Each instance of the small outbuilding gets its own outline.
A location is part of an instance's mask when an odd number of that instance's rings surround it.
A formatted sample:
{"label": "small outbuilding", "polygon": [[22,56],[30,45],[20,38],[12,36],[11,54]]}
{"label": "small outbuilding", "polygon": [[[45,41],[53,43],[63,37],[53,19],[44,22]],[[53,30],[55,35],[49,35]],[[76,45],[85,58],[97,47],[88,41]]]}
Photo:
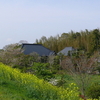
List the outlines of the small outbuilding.
{"label": "small outbuilding", "polygon": [[64,56],[68,56],[68,53],[70,53],[70,54],[76,50],[72,47],[65,47],[64,49],[57,53],[57,54],[61,54],[60,53],[64,55]]}

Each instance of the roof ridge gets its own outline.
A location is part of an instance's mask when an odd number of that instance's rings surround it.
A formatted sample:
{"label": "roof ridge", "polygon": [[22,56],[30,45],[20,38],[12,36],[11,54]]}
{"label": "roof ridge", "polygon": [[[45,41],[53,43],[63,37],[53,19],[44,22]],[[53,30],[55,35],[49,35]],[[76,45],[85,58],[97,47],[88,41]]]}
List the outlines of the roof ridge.
{"label": "roof ridge", "polygon": [[43,44],[39,44],[31,43],[22,43],[22,45],[41,45]]}

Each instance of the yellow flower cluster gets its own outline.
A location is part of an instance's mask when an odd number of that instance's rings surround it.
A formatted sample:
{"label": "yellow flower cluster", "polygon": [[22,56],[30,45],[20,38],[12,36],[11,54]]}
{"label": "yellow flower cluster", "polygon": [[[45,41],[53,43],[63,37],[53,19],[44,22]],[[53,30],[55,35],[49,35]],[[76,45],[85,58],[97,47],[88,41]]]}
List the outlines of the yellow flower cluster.
{"label": "yellow flower cluster", "polygon": [[[17,83],[23,86],[25,86],[25,89],[26,87],[28,94],[29,92],[29,95],[33,96],[37,96],[35,97],[39,99],[36,100],[82,100],[79,96],[79,91],[78,93],[79,88],[77,87],[75,83],[73,83],[69,84],[68,88],[64,89],[60,87],[61,88],[59,88],[48,83],[43,80],[38,79],[36,76],[28,73],[27,74],[25,73],[21,73],[19,70],[15,69],[12,68],[5,65],[1,63],[0,64],[0,76],[1,76],[8,80],[12,80],[17,81]],[[89,100],[93,100],[91,99],[86,99]],[[93,99],[96,100],[98,99]]]}

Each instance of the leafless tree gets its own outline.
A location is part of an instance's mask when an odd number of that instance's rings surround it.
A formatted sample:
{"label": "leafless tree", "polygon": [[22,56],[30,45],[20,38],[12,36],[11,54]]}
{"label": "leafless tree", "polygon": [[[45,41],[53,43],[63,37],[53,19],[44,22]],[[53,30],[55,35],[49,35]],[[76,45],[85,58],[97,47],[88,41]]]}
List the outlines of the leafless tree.
{"label": "leafless tree", "polygon": [[50,64],[50,68],[54,63],[54,60],[55,56],[53,55],[52,55],[48,57],[48,63]]}
{"label": "leafless tree", "polygon": [[23,50],[24,49],[20,49],[22,48],[18,45],[20,44],[14,43],[16,44],[12,44],[6,45],[0,53],[0,58],[1,62],[5,63],[3,64],[12,65],[14,62],[14,64],[18,63],[20,55],[22,54]]}
{"label": "leafless tree", "polygon": [[94,55],[88,58],[87,55],[83,54],[82,54],[77,57],[73,56],[69,57],[65,57],[67,58],[63,60],[62,63],[62,68],[68,72],[72,75],[74,80],[75,80],[77,84],[80,88],[80,90],[82,93],[82,95],[85,95],[86,89],[89,84],[91,81],[91,75],[93,72],[96,66],[97,61],[98,53],[95,53]]}

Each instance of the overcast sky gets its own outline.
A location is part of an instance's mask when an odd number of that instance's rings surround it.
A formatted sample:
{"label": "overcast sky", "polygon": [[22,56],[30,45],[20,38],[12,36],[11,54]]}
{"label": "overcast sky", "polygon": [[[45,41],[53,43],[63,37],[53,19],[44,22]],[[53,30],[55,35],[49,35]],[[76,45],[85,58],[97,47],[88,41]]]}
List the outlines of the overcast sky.
{"label": "overcast sky", "polygon": [[58,34],[60,35],[61,33],[66,32],[66,33],[71,31],[72,30],[76,32],[77,31],[88,29],[88,30],[92,30],[98,28],[100,28],[100,0],[0,0],[0,49],[1,49],[6,45],[13,43],[17,43],[21,40],[25,40],[29,42],[30,43],[34,43],[36,39],[40,39],[43,36],[49,37],[50,36],[55,36]]}

